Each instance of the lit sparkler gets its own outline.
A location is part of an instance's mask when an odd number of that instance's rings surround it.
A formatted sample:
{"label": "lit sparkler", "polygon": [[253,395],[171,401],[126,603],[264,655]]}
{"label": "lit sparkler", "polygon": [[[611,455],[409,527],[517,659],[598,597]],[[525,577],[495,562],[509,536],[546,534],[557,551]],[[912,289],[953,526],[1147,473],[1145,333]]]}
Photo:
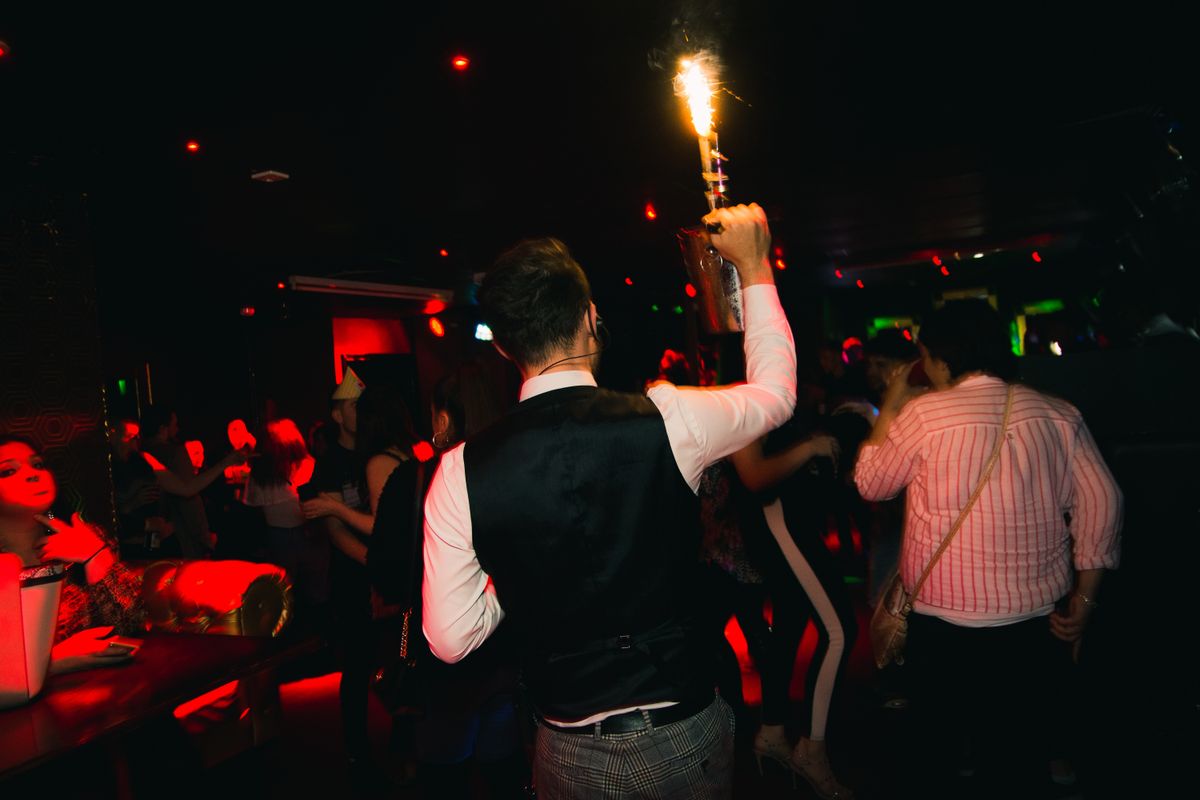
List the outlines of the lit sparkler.
{"label": "lit sparkler", "polygon": [[725,206],[727,200],[726,189],[727,179],[723,169],[724,156],[720,152],[718,135],[713,125],[714,110],[712,103],[714,92],[712,75],[715,71],[715,59],[702,53],[680,61],[680,71],[675,78],[675,89],[686,101],[689,108],[692,124],[698,138],[701,160],[701,173],[707,187],[705,195],[711,210]]}
{"label": "lit sparkler", "polygon": [[[712,333],[740,331],[742,326],[741,287],[736,267],[731,263],[725,262],[713,246],[709,234],[721,233],[720,223],[711,223],[704,228],[680,230],[679,238],[690,282],[697,287],[696,306],[698,316],[707,330]],[[707,53],[699,53],[680,61],[680,70],[674,80],[676,93],[686,100],[699,145],[701,160],[701,173],[706,185],[705,196],[711,211],[726,206],[728,201],[723,163],[726,159],[721,153],[715,128],[713,103],[716,59]]]}

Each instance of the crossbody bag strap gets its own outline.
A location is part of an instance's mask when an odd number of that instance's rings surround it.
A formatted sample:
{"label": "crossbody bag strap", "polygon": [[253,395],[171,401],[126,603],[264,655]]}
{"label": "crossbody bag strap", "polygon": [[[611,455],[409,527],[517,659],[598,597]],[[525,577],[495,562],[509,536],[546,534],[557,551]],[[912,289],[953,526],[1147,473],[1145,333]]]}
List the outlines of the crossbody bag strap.
{"label": "crossbody bag strap", "polygon": [[912,600],[916,599],[937,562],[961,527],[967,516],[980,495],[990,476],[997,461],[1006,438],[1013,402],[1015,387],[1010,385],[1008,389],[1001,430],[995,446],[972,494],[948,533],[919,578],[910,596]]}

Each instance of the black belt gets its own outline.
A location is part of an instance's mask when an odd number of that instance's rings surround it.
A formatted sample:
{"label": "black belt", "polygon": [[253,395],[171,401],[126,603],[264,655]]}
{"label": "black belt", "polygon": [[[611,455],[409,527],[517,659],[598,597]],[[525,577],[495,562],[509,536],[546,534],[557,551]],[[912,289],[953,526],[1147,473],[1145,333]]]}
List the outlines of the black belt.
{"label": "black belt", "polygon": [[538,720],[546,727],[562,733],[595,735],[597,724],[601,735],[621,734],[637,732],[647,728],[647,717],[650,726],[659,727],[687,719],[707,709],[715,701],[711,695],[692,701],[684,701],[671,706],[645,710],[639,709],[607,717],[597,723],[569,727],[555,724],[544,719]]}

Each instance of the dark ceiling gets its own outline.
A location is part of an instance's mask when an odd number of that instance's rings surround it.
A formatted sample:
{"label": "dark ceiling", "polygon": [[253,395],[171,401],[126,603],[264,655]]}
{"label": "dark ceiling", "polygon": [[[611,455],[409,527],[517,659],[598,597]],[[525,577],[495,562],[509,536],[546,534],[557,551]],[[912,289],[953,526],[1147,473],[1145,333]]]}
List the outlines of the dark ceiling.
{"label": "dark ceiling", "polygon": [[[101,289],[134,302],[165,285],[224,297],[296,272],[454,287],[520,236],[552,232],[576,247],[595,281],[616,280],[632,268],[678,274],[672,231],[703,213],[696,152],[666,71],[650,68],[678,51],[682,18],[692,40],[718,45],[729,91],[718,102],[718,124],[730,164],[734,197],[764,203],[796,266],[825,281],[836,265],[867,272],[958,250],[1003,250],[1034,243],[1069,248],[1122,222],[1169,177],[1167,139],[1188,136],[1196,119],[1183,22],[1147,3],[1127,4],[1116,14],[1095,3],[960,3],[945,6],[757,0],[681,4],[611,0],[601,2],[405,5],[400,13],[342,4],[305,12],[204,6],[84,16],[63,12],[24,19],[0,15],[0,36],[12,49],[0,62],[4,150],[57,162],[88,198]],[[249,179],[262,168],[284,171],[291,180],[266,185]],[[471,57],[466,73],[449,68],[457,52]],[[660,212],[654,223],[642,216],[647,201]],[[188,138],[202,143],[196,155],[183,150]]]}

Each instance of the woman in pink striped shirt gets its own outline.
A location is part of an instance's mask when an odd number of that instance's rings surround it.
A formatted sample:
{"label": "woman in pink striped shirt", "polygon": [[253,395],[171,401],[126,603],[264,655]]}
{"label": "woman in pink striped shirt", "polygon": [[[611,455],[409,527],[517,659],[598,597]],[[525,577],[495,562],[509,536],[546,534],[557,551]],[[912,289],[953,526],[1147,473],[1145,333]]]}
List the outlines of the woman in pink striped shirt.
{"label": "woman in pink striped shirt", "polygon": [[[1054,722],[1046,717],[1066,679],[1071,648],[1076,652],[1094,607],[1103,572],[1118,565],[1122,496],[1078,411],[1071,404],[1016,385],[1008,428],[996,462],[975,503],[913,603],[904,667],[913,682],[913,701],[927,729],[921,748],[936,768],[956,766],[965,740],[972,744],[981,783],[1007,794],[1043,781],[1049,758],[1045,739]],[[873,430],[860,452],[854,476],[861,494],[868,500],[886,500],[908,489],[900,570],[906,587],[911,591],[975,490],[1000,437],[1010,379],[1015,371],[1004,322],[985,301],[949,302],[927,319],[920,333],[921,360],[933,391],[910,385],[911,364],[893,375]]]}

